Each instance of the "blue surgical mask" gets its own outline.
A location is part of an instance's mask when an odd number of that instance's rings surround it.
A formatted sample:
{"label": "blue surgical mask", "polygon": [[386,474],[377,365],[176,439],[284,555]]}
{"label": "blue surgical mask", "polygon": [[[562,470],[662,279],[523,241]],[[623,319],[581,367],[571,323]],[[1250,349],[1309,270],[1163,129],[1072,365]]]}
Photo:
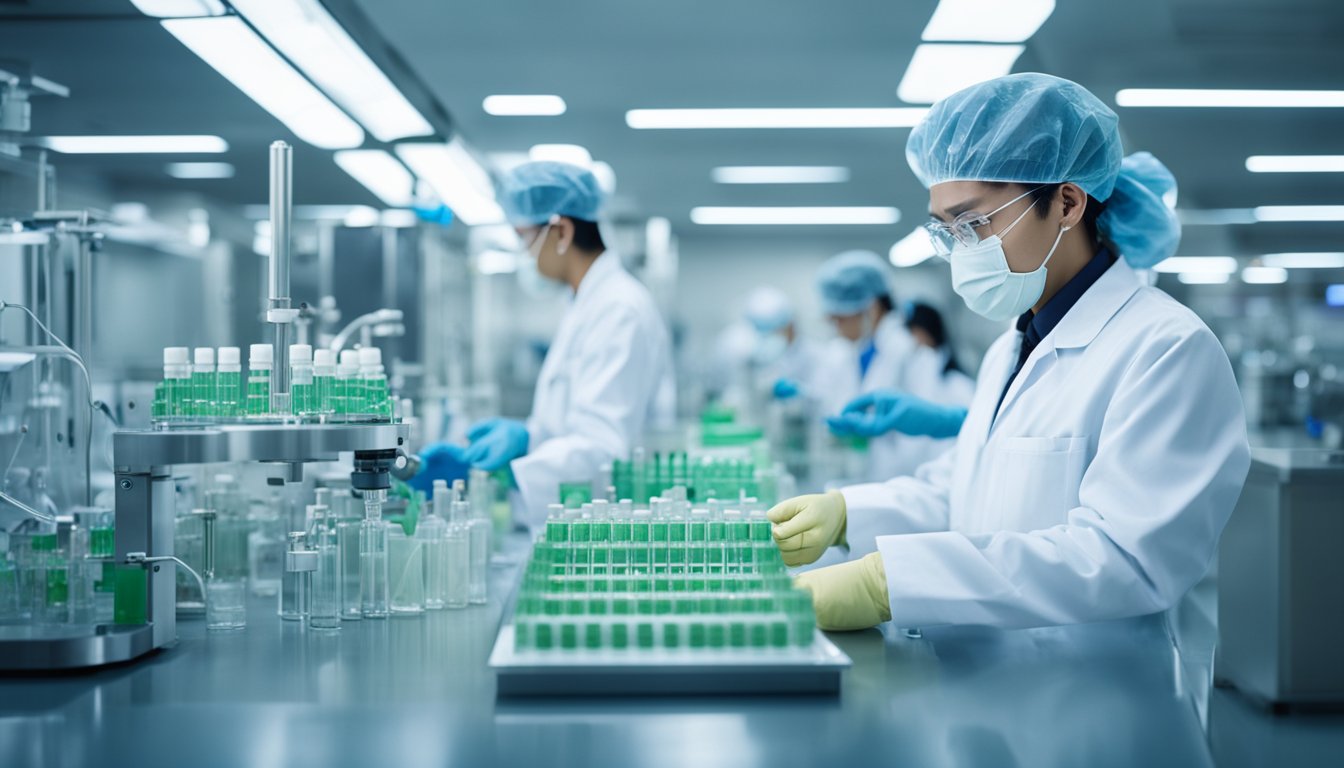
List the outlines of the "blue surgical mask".
{"label": "blue surgical mask", "polygon": [[957,243],[950,256],[953,289],[960,295],[971,310],[993,321],[1004,322],[1020,315],[1035,304],[1043,294],[1047,273],[1046,267],[1068,227],[1062,227],[1041,265],[1031,272],[1017,273],[1010,269],[1004,252],[1001,238],[1013,229],[1034,207],[1034,203],[999,234],[994,234],[972,246]]}

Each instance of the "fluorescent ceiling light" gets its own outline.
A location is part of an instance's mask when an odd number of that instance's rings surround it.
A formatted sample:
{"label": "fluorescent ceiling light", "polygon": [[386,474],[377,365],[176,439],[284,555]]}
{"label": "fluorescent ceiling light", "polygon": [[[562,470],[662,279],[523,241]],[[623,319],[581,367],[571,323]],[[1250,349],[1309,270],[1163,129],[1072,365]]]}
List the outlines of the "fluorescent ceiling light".
{"label": "fluorescent ceiling light", "polygon": [[922,227],[917,227],[891,247],[889,254],[889,260],[895,267],[908,267],[920,264],[936,255],[932,242],[926,230]]}
{"label": "fluorescent ceiling light", "polygon": [[1156,89],[1134,88],[1118,90],[1115,98],[1117,105],[1124,107],[1199,107],[1278,108],[1344,107],[1344,90],[1257,90],[1235,89]]}
{"label": "fluorescent ceiling light", "polygon": [[705,225],[889,225],[899,221],[899,210],[892,207],[696,207],[690,212],[693,223]]}
{"label": "fluorescent ceiling light", "polygon": [[1247,157],[1246,168],[1249,172],[1259,173],[1314,172],[1344,172],[1344,155],[1259,155]]}
{"label": "fluorescent ceiling light", "polygon": [[1344,221],[1344,205],[1277,205],[1273,206],[1259,206],[1254,209],[1255,219],[1260,222],[1323,222]]}
{"label": "fluorescent ceiling light", "polygon": [[55,151],[67,154],[166,153],[222,153],[228,150],[228,143],[218,136],[200,135],[124,135],[120,136],[51,136],[40,140],[42,145]]}
{"label": "fluorescent ceiling light", "polygon": [[909,65],[897,89],[897,97],[906,102],[931,104],[966,87],[1008,74],[1024,49],[1021,45],[939,44],[922,44],[917,47]]}
{"label": "fluorescent ceiling light", "polygon": [[1288,273],[1286,269],[1278,267],[1248,266],[1241,271],[1241,278],[1244,283],[1251,284],[1279,284],[1286,283],[1288,279]]}
{"label": "fluorescent ceiling light", "polygon": [[489,175],[457,138],[447,143],[409,143],[396,145],[396,153],[418,177],[430,185],[443,202],[463,223],[471,226],[504,222],[504,212],[495,199],[494,189]]}
{"label": "fluorescent ceiling light", "polygon": [[362,129],[283,59],[238,17],[175,19],[163,21],[162,25],[182,43],[287,127],[303,141],[323,149],[338,149],[358,146],[365,139]]}
{"label": "fluorescent ceiling light", "polygon": [[233,7],[322,90],[359,121],[379,141],[388,142],[403,138],[433,134],[432,126],[317,0],[230,0]]}
{"label": "fluorescent ceiling light", "polygon": [[224,15],[226,9],[220,0],[131,0],[137,9],[149,16],[160,18],[210,16]]}
{"label": "fluorescent ceiling light", "polygon": [[418,222],[418,216],[413,210],[405,209],[387,209],[380,212],[379,222],[383,227],[402,228],[409,228],[417,226]]}
{"label": "fluorescent ceiling light", "polygon": [[1230,278],[1230,273],[1217,273],[1195,272],[1191,273],[1183,272],[1178,274],[1178,279],[1182,284],[1195,285],[1203,285],[1224,284],[1228,282]]}
{"label": "fluorescent ceiling light", "polygon": [[335,153],[335,161],[339,166],[387,205],[394,207],[406,207],[412,204],[414,179],[410,172],[387,151],[371,150],[344,150]]}
{"label": "fluorescent ceiling light", "polygon": [[789,184],[844,183],[850,178],[849,168],[834,166],[726,166],[714,168],[712,172],[713,181],[722,184]]}
{"label": "fluorescent ceiling light", "polygon": [[594,161],[591,166],[590,169],[597,181],[599,187],[607,196],[611,196],[616,191],[616,176],[613,168],[606,161]]}
{"label": "fluorescent ceiling light", "polygon": [[714,109],[638,109],[627,111],[626,124],[633,129],[790,129],[865,128],[911,128],[920,122],[928,110],[921,107],[902,107],[898,108],[736,108]]}
{"label": "fluorescent ceiling light", "polygon": [[483,100],[483,110],[489,114],[496,116],[556,116],[566,113],[566,102],[558,95],[490,95]]}
{"label": "fluorescent ceiling light", "polygon": [[1052,13],[1055,7],[1055,0],[941,0],[922,35],[923,41],[967,41],[1009,43],[1023,42],[1032,36]]}
{"label": "fluorescent ceiling light", "polygon": [[221,162],[177,162],[168,164],[166,170],[169,176],[181,179],[223,179],[232,178],[236,172],[233,164]]}
{"label": "fluorescent ceiling light", "polygon": [[1238,261],[1232,257],[1173,257],[1160,262],[1154,267],[1155,271],[1163,273],[1179,273],[1184,274],[1205,273],[1226,275],[1235,273],[1238,268]]}
{"label": "fluorescent ceiling light", "polygon": [[1252,209],[1248,208],[1229,208],[1227,209],[1177,209],[1176,213],[1180,222],[1183,226],[1220,226],[1236,224],[1254,224],[1257,220]]}
{"label": "fluorescent ceiling light", "polygon": [[1300,252],[1298,253],[1286,253],[1266,254],[1261,259],[1262,264],[1268,267],[1276,267],[1288,269],[1329,269],[1344,268],[1344,252]]}
{"label": "fluorescent ceiling light", "polygon": [[567,163],[585,168],[591,168],[593,161],[590,152],[583,146],[572,144],[536,144],[529,149],[528,156],[531,161],[550,161]]}

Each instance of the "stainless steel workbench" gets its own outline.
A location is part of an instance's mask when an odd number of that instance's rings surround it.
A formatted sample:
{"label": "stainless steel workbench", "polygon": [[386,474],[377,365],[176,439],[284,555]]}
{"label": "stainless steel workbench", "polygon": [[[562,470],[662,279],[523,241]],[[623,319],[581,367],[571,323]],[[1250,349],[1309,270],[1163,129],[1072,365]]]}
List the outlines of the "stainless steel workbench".
{"label": "stainless steel workbench", "polygon": [[272,601],[253,600],[246,631],[207,635],[200,620],[179,621],[180,643],[132,664],[87,673],[0,678],[0,766],[296,766],[622,766],[892,766],[1168,766],[1325,765],[1344,747],[1344,717],[1335,715],[1272,717],[1226,691],[1192,691],[1163,621],[1019,632],[928,630],[920,640],[874,631],[831,636],[854,661],[838,697],[743,697],[592,700],[496,700],[494,677],[485,665],[516,568],[494,568],[490,605],[405,619],[346,623],[338,633],[324,634],[275,618]]}

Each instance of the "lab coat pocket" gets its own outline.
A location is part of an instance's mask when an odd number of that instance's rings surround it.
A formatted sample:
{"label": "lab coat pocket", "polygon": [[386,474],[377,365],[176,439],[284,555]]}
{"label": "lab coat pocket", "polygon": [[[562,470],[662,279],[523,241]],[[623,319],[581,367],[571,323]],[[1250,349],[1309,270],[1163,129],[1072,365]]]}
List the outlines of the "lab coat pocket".
{"label": "lab coat pocket", "polygon": [[984,511],[987,532],[993,530],[1033,531],[1047,528],[1067,522],[1067,513],[1078,504],[1079,486],[1086,466],[1088,439],[1085,435],[1058,437],[1023,437],[1005,438],[998,442],[989,467],[989,508]]}

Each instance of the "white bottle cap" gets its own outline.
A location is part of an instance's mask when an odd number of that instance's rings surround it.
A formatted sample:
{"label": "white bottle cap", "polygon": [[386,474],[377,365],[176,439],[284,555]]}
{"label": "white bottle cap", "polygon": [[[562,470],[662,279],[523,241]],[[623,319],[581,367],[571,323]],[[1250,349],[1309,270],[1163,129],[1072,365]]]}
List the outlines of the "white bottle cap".
{"label": "white bottle cap", "polygon": [[213,366],[215,361],[215,349],[208,347],[199,347],[194,349],[194,364],[198,366]]}
{"label": "white bottle cap", "polygon": [[354,350],[343,350],[340,354],[339,359],[341,366],[357,366],[359,362],[359,353]]}
{"label": "white bottle cap", "polygon": [[313,350],[311,346],[307,344],[294,344],[290,346],[290,360],[291,364],[302,363],[309,363],[313,362]]}
{"label": "white bottle cap", "polygon": [[222,365],[240,365],[240,349],[237,347],[222,347],[218,349],[218,362]]}
{"label": "white bottle cap", "polygon": [[381,350],[377,347],[364,347],[359,350],[359,362],[362,367],[379,366],[382,364]]}
{"label": "white bottle cap", "polygon": [[254,365],[261,363],[269,364],[273,362],[273,347],[269,344],[252,344],[250,347],[250,353],[249,362]]}
{"label": "white bottle cap", "polygon": [[335,365],[335,358],[334,354],[331,350],[324,348],[320,348],[313,351],[313,356],[314,364],[318,366],[323,366],[330,367]]}
{"label": "white bottle cap", "polygon": [[189,361],[189,349],[186,347],[164,347],[163,360],[164,365],[186,365]]}

